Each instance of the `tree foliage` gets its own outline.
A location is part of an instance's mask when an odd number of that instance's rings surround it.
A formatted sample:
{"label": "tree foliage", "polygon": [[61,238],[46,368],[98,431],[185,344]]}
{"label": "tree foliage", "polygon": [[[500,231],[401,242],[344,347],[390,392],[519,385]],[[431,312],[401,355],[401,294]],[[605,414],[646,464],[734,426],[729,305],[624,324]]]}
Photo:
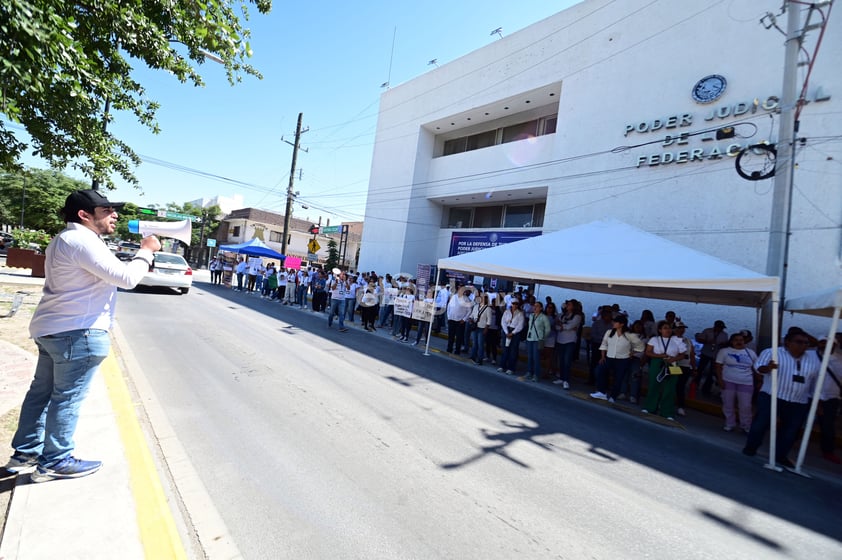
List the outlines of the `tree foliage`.
{"label": "tree foliage", "polygon": [[340,256],[337,243],[335,239],[330,238],[327,245],[328,253],[326,260],[325,268],[328,270],[332,270],[334,268],[339,266],[340,262]]}
{"label": "tree foliage", "polygon": [[65,228],[65,223],[59,213],[68,195],[75,190],[90,188],[86,183],[69,177],[56,170],[30,169],[25,171],[0,173],[0,223],[22,225],[24,229],[43,230],[52,236]]}
{"label": "tree foliage", "polygon": [[[0,4],[0,110],[6,120],[23,126],[31,139],[33,151],[53,167],[62,168],[71,165],[113,187],[109,174],[116,173],[132,184],[138,183],[131,169],[141,161],[129,145],[109,133],[107,123],[112,120],[114,111],[129,112],[154,132],[159,132],[155,117],[158,104],[147,97],[144,87],[132,77],[133,64],[140,63],[172,74],[181,82],[204,85],[195,65],[204,64],[207,52],[221,58],[232,86],[245,74],[261,77],[246,61],[251,55],[248,29],[243,26],[251,3],[263,14],[271,10],[271,0],[171,0],[164,2],[141,0],[108,0],[72,2],[61,0],[4,0]],[[29,147],[4,120],[0,120],[0,169],[20,169],[20,156]]]}

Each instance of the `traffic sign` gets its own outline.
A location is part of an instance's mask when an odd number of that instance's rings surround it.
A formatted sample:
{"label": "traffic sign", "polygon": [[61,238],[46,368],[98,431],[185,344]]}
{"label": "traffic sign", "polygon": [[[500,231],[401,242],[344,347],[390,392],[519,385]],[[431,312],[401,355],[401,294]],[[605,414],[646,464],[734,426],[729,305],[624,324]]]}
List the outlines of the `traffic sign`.
{"label": "traffic sign", "polygon": [[342,226],[340,225],[338,226],[330,226],[322,227],[320,233],[325,234],[338,233],[342,232],[341,231]]}
{"label": "traffic sign", "polygon": [[217,240],[215,239],[207,239],[206,242],[207,247],[216,247],[217,243]]}
{"label": "traffic sign", "polygon": [[317,253],[318,251],[321,247],[319,243],[318,243],[316,239],[311,239],[308,243],[307,247],[309,253]]}
{"label": "traffic sign", "polygon": [[308,260],[313,261],[318,261],[318,255],[313,253],[308,253]]}

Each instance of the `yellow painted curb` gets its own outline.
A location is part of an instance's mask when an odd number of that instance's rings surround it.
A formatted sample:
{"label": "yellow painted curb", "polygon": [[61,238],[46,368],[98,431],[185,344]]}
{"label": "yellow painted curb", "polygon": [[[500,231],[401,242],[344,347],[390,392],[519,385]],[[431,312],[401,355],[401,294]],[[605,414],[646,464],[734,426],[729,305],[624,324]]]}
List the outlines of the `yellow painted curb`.
{"label": "yellow painted curb", "polygon": [[102,364],[101,371],[105,380],[111,404],[116,416],[117,424],[128,462],[131,488],[135,500],[137,520],[141,540],[146,558],[158,560],[163,559],[188,559],[180,538],[150,452],[135,412],[126,383],[112,351]]}

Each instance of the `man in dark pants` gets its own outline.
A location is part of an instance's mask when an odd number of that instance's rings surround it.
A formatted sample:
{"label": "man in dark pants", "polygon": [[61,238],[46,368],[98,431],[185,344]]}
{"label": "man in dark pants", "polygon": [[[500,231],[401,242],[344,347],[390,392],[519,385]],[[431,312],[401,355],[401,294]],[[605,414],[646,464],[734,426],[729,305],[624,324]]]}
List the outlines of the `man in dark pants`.
{"label": "man in dark pants", "polygon": [[785,347],[778,350],[778,363],[772,361],[771,349],[763,350],[755,364],[755,369],[764,376],[763,383],[757,398],[756,412],[742,453],[751,456],[755,455],[762,442],[766,432],[773,424],[771,412],[771,370],[778,369],[777,405],[778,435],[776,446],[775,461],[788,469],[795,466],[789,459],[788,455],[807,417],[812,388],[817,380],[820,362],[815,352],[807,352],[809,337],[802,329],[791,328],[785,338]]}
{"label": "man in dark pants", "polygon": [[590,331],[588,342],[589,372],[588,383],[595,384],[595,373],[599,364],[602,355],[599,349],[602,343],[605,333],[612,328],[614,313],[611,307],[607,305],[600,307],[600,314],[593,322]]}
{"label": "man in dark pants", "polygon": [[447,352],[456,355],[460,354],[464,341],[465,325],[471,313],[471,302],[462,294],[461,290],[457,290],[451,297],[447,307],[448,329],[448,335]]}

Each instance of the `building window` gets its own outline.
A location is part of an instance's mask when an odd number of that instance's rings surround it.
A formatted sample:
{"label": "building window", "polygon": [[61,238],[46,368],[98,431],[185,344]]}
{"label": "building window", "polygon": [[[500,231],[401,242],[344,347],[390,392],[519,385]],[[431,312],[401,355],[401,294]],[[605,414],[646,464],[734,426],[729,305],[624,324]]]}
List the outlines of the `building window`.
{"label": "building window", "polygon": [[456,207],[446,208],[444,213],[446,217],[442,227],[459,229],[476,228],[497,228],[502,227],[509,228],[542,227],[545,213],[545,202],[534,204],[523,204],[504,206],[481,206],[472,208],[464,207]]}
{"label": "building window", "polygon": [[539,119],[487,131],[467,136],[445,140],[442,155],[446,156],[489,147],[496,145],[555,133],[557,126],[557,113]]}
{"label": "building window", "polygon": [[268,239],[272,242],[282,243],[282,232],[270,231],[270,239]]}
{"label": "building window", "polygon": [[523,205],[517,206],[511,205],[506,207],[506,210],[504,222],[504,227],[511,228],[532,227],[533,217],[533,205]]}
{"label": "building window", "polygon": [[446,141],[444,145],[444,151],[443,155],[450,155],[466,151],[467,137],[458,138]]}
{"label": "building window", "polygon": [[502,131],[502,143],[506,143],[536,137],[538,134],[538,120],[528,122],[506,127]]}
{"label": "building window", "polygon": [[454,207],[449,209],[447,221],[445,227],[452,228],[469,228],[473,226],[471,224],[472,220],[472,208],[458,208]]}
{"label": "building window", "polygon": [[503,206],[485,206],[475,208],[474,213],[474,223],[473,227],[482,228],[491,228],[500,227],[502,222]]}
{"label": "building window", "polygon": [[240,235],[240,231],[241,227],[239,226],[235,226],[232,228],[231,235],[233,237],[239,237]]}

